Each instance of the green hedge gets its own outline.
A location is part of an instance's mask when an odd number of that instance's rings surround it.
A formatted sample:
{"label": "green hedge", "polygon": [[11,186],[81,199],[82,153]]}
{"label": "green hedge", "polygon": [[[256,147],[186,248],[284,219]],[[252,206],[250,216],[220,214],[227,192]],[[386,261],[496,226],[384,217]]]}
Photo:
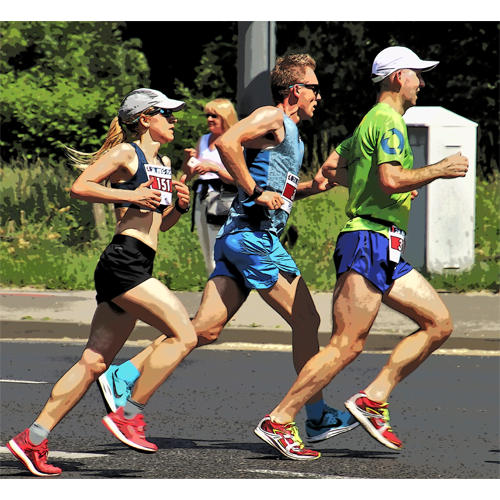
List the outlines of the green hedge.
{"label": "green hedge", "polygon": [[[110,240],[114,230],[114,218],[111,209],[106,205],[107,226],[101,239],[94,226],[92,204],[69,198],[69,188],[78,174],[66,168],[64,164],[32,163],[25,160],[0,164],[1,190],[0,233],[1,285],[20,287],[28,285],[52,289],[93,290],[93,274],[100,254]],[[283,241],[296,262],[310,288],[317,291],[331,291],[335,283],[335,270],[332,258],[337,236],[346,219],[344,209],[347,193],[346,188],[335,188],[327,193],[296,202]],[[478,181],[476,211],[476,264],[466,273],[428,276],[435,288],[453,291],[482,290],[499,290],[500,263],[499,192],[500,181],[497,177],[494,182]],[[206,282],[206,271],[196,232],[190,233],[191,217],[187,214],[169,231],[160,235],[154,274],[173,290],[186,291],[202,291]]]}

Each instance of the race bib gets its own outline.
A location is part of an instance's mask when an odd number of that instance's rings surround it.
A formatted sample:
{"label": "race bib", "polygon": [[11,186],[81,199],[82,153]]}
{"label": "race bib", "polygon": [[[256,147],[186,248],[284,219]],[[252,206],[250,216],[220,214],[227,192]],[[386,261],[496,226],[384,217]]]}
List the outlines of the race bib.
{"label": "race bib", "polygon": [[171,167],[145,164],[145,169],[149,180],[153,179],[153,182],[149,188],[161,191],[161,205],[172,205],[172,182]]}
{"label": "race bib", "polygon": [[400,260],[401,254],[404,250],[405,246],[405,232],[394,225],[392,225],[389,232],[389,261],[393,262],[398,264]]}
{"label": "race bib", "polygon": [[293,174],[288,173],[285,185],[281,196],[283,197],[284,203],[280,208],[285,211],[290,215],[292,208],[296,193],[299,181],[299,177]]}

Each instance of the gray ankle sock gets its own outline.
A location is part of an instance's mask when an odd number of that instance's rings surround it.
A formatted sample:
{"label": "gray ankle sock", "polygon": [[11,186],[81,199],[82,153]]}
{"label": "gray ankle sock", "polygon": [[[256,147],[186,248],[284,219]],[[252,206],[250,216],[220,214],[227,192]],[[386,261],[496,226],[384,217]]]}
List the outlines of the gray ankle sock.
{"label": "gray ankle sock", "polygon": [[40,445],[44,440],[48,438],[50,431],[39,424],[38,425],[35,421],[29,429],[29,438],[31,442],[35,445]]}
{"label": "gray ankle sock", "polygon": [[129,397],[126,404],[124,407],[124,415],[126,419],[132,419],[138,414],[143,413],[145,406],[145,404],[141,404],[137,402],[130,398]]}

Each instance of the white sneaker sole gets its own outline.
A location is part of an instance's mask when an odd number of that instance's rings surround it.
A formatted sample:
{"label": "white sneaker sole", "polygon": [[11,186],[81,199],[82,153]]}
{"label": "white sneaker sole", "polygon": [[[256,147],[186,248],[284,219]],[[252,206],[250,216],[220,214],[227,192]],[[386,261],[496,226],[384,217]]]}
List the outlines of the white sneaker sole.
{"label": "white sneaker sole", "polygon": [[397,446],[385,438],[374,429],[368,418],[364,416],[357,406],[354,401],[348,400],[344,404],[348,410],[360,423],[369,434],[375,439],[382,444],[389,448],[394,450],[401,451],[402,448]]}
{"label": "white sneaker sole", "polygon": [[98,379],[98,384],[101,393],[106,403],[108,412],[116,412],[117,408],[111,387],[104,372]]}

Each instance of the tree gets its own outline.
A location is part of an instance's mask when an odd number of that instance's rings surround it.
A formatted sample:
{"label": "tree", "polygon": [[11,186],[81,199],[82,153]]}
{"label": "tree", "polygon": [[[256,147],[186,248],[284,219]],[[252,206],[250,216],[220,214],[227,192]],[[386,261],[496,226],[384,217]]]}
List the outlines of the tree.
{"label": "tree", "polygon": [[5,160],[23,155],[28,158],[60,156],[62,151],[56,147],[61,142],[87,153],[98,149],[112,119],[116,114],[122,97],[135,88],[149,87],[149,67],[138,39],[123,41],[120,28],[124,23],[106,22],[1,22],[0,73],[2,134],[1,138],[2,156]]}
{"label": "tree", "polygon": [[175,79],[176,98],[180,98],[186,102],[186,108],[175,115],[180,119],[176,126],[176,136],[173,142],[173,150],[171,146],[164,152],[171,157],[174,170],[180,167],[184,148],[194,147],[200,137],[208,132],[206,118],[203,111],[205,104],[216,98],[226,98],[232,101],[235,106],[237,67],[237,44],[236,23],[231,23],[230,27],[209,43],[205,44],[199,65],[195,67],[196,76],[191,87],[178,79]]}

